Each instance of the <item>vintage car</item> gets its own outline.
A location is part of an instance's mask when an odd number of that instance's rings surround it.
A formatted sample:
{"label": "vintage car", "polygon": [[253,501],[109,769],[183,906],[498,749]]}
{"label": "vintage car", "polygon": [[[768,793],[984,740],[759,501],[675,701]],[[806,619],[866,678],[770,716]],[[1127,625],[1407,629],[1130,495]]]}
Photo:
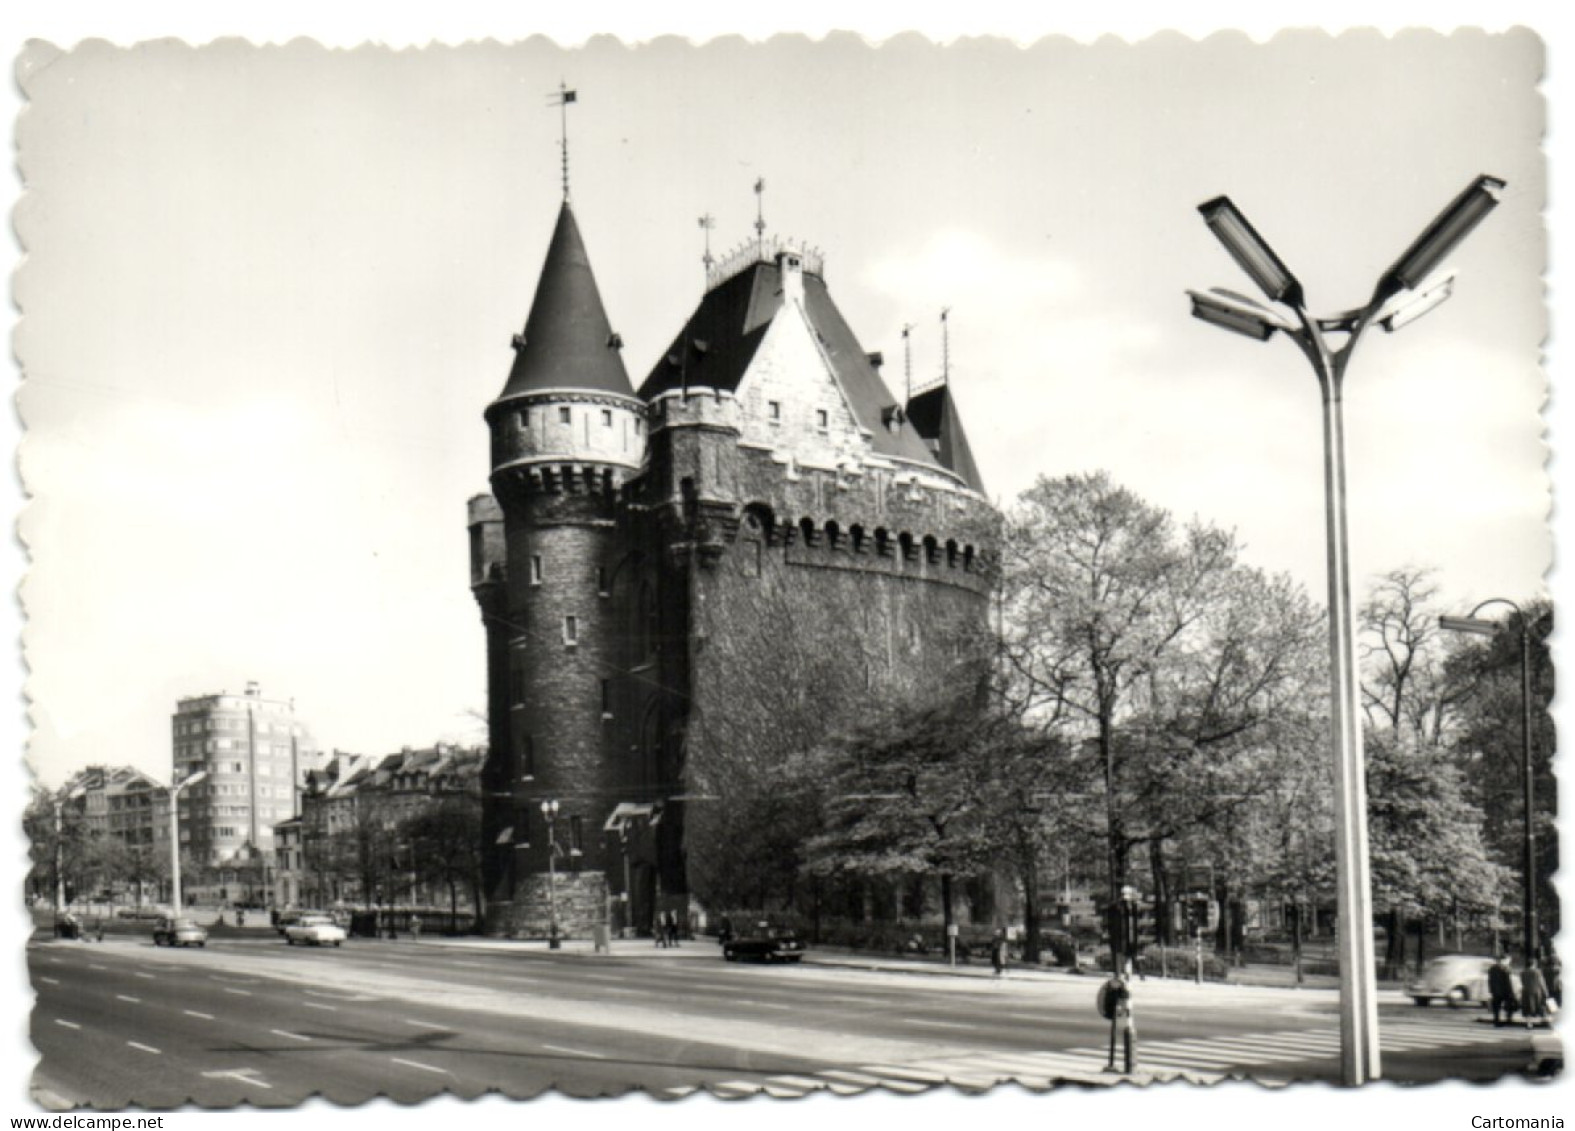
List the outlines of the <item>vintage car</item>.
{"label": "vintage car", "polygon": [[191,946],[204,947],[208,936],[206,930],[190,917],[174,917],[166,916],[159,919],[153,931],[153,940],[156,946]]}
{"label": "vintage car", "polygon": [[336,947],[340,946],[347,936],[345,930],[334,921],[329,915],[321,913],[309,913],[301,916],[295,921],[284,927],[285,940],[291,945],[304,944],[319,946],[331,944]]}
{"label": "vintage car", "polygon": [[724,942],[722,948],[724,960],[732,962],[753,959],[765,962],[801,962],[805,948],[803,943],[791,930],[772,928],[769,924],[761,923],[752,931],[746,931]]}
{"label": "vintage car", "polygon": [[[1429,1006],[1433,1000],[1443,1000],[1452,1008],[1468,1005],[1484,1005],[1490,1002],[1491,996],[1488,987],[1488,973],[1495,960],[1485,956],[1446,955],[1432,959],[1417,978],[1406,986],[1405,991],[1418,1006]],[[1517,997],[1519,993],[1519,977],[1511,974]]]}

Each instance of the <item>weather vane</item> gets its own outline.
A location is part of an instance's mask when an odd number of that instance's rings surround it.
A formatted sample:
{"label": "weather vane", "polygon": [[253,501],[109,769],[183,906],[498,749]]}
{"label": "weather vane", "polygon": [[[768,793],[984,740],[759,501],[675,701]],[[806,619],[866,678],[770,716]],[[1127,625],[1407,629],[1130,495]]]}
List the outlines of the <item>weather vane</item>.
{"label": "weather vane", "polygon": [[757,250],[763,253],[764,247],[763,237],[766,226],[763,216],[763,195],[765,188],[765,182],[763,177],[757,179],[754,187],[754,191],[757,197],[757,219],[754,225],[757,235]]}
{"label": "weather vane", "polygon": [[698,218],[698,224],[705,234],[705,248],[702,260],[708,276],[715,261],[710,249],[710,233],[715,227],[715,219],[709,212]]}
{"label": "weather vane", "polygon": [[563,199],[567,203],[570,199],[569,178],[569,155],[567,133],[567,105],[577,102],[577,91],[568,88],[561,80],[559,91],[552,96],[552,100],[548,105],[560,107],[560,144],[561,154]]}

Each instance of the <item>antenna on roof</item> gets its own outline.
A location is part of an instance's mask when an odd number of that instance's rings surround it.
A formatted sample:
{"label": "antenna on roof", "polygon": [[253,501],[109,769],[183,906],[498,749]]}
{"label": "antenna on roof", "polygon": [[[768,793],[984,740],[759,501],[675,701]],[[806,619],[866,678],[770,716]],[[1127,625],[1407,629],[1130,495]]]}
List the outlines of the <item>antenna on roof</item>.
{"label": "antenna on roof", "polygon": [[567,105],[577,102],[577,92],[568,88],[561,80],[559,90],[548,105],[560,107],[560,138],[563,200],[566,204],[570,200],[569,177],[569,155],[567,133]]}
{"label": "antenna on roof", "polygon": [[910,333],[915,324],[904,324],[902,328],[902,334],[904,353],[905,405],[912,401],[912,366]]}
{"label": "antenna on roof", "polygon": [[705,233],[705,248],[702,260],[708,279],[715,260],[711,252],[710,241],[710,233],[715,227],[715,218],[708,213],[698,218],[698,225]]}
{"label": "antenna on roof", "polygon": [[763,195],[765,188],[765,182],[763,177],[757,179],[753,190],[757,197],[757,219],[754,225],[757,235],[757,254],[763,254],[763,237],[766,226],[763,216]]}
{"label": "antenna on roof", "polygon": [[950,307],[942,309],[940,316],[943,352],[942,363],[942,383],[949,383],[949,325],[948,318]]}

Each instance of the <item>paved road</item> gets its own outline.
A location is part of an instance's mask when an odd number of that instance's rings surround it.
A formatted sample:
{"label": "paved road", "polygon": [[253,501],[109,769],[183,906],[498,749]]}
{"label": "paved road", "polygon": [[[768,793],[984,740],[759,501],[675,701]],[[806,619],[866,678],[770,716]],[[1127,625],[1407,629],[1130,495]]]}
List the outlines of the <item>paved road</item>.
{"label": "paved road", "polygon": [[[944,1083],[980,1089],[1010,1078],[1038,1088],[1062,1081],[1114,1084],[1121,1077],[1104,1074],[1106,1025],[1093,1013],[1094,979],[980,979],[870,971],[836,966],[761,967],[724,965],[708,947],[616,957],[460,947],[433,943],[352,941],[340,949],[300,950],[272,940],[211,941],[205,950],[168,951],[136,939],[95,944],[46,941],[28,947],[36,995],[31,1032],[41,1056],[34,1083],[45,1102],[89,1103],[104,1109],[182,1104],[290,1106],[315,1093],[349,1104],[383,1093],[406,1103],[447,1091],[469,1098],[493,1090],[523,1098],[553,1087],[575,1096],[614,1095],[636,1088],[673,1098],[703,1087],[719,1095],[855,1092],[874,1087],[913,1093]],[[1338,1033],[1333,994],[1148,983],[1135,987],[1144,1078],[1337,1080]],[[1490,1079],[1521,1070],[1528,1059],[1529,1033],[1479,1024],[1478,1013],[1393,1005],[1382,1010],[1385,1075],[1395,1080]]]}

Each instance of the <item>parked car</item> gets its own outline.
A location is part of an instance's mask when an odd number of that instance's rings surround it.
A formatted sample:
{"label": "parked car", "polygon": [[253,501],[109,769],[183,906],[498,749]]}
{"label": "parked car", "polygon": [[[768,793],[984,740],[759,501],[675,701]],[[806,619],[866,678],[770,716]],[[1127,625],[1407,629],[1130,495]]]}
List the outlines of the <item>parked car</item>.
{"label": "parked car", "polygon": [[69,912],[64,912],[56,915],[54,922],[54,933],[56,938],[73,939],[80,939],[82,935],[82,926],[80,920],[73,914]]}
{"label": "parked car", "polygon": [[[1418,1006],[1428,1006],[1435,1000],[1443,1000],[1452,1008],[1468,1005],[1486,1005],[1492,1000],[1488,987],[1488,972],[1495,961],[1490,957],[1458,955],[1449,955],[1433,958],[1417,978],[1408,984],[1405,991]],[[1517,996],[1520,992],[1518,975],[1511,974]]]}
{"label": "parked car", "polygon": [[803,942],[790,930],[772,928],[767,924],[761,924],[753,931],[747,931],[723,944],[723,956],[726,961],[734,962],[746,959],[755,959],[766,962],[801,962],[805,948]]}
{"label": "parked car", "polygon": [[159,920],[153,931],[153,940],[156,946],[191,946],[204,947],[207,940],[207,931],[190,917],[173,917],[165,916]]}
{"label": "parked car", "polygon": [[346,937],[346,932],[328,914],[305,914],[296,921],[287,926],[284,931],[287,942],[291,945],[299,943],[319,946],[329,944],[339,947]]}

